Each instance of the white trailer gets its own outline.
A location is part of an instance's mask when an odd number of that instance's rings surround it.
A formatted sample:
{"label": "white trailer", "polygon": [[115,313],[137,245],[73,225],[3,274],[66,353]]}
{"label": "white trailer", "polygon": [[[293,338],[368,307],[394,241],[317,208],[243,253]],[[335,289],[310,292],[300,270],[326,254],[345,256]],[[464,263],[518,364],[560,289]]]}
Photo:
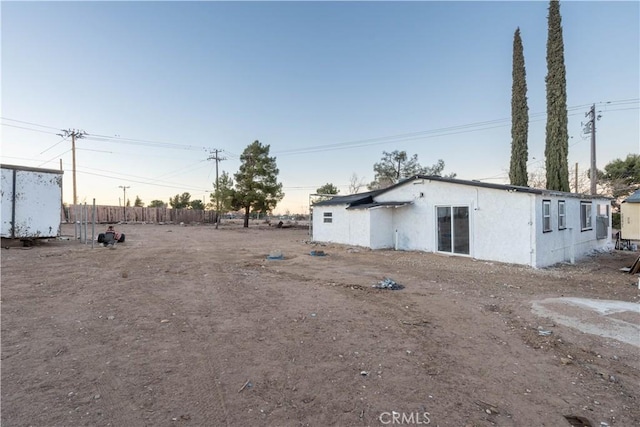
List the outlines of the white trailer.
{"label": "white trailer", "polygon": [[26,239],[55,237],[60,235],[60,230],[62,207],[62,171],[57,170],[34,168],[1,164],[1,184],[0,188],[1,200],[1,237]]}

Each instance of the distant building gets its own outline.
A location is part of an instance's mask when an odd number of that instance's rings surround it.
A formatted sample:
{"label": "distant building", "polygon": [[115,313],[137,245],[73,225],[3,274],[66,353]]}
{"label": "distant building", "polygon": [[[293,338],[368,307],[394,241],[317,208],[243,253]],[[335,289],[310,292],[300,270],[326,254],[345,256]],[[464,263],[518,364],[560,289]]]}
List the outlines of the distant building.
{"label": "distant building", "polygon": [[640,189],[639,189],[621,203],[620,213],[621,211],[621,229],[620,231],[621,239],[626,240],[640,240]]}

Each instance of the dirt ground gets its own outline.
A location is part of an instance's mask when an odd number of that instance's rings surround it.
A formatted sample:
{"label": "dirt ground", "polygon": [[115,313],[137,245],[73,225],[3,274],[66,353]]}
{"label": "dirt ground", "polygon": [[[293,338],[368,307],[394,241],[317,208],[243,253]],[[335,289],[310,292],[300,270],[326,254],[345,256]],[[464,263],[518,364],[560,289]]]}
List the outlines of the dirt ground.
{"label": "dirt ground", "polygon": [[[234,226],[124,225],[117,226],[127,239],[114,250],[70,240],[53,240],[28,248],[2,248],[1,343],[1,426],[369,426],[406,424],[448,426],[570,426],[564,415],[583,416],[595,426],[640,426],[640,349],[630,344],[582,332],[533,314],[532,302],[546,298],[573,297],[639,302],[638,278],[618,270],[631,264],[638,253],[618,252],[591,257],[579,263],[538,270],[525,267],[417,252],[374,251],[346,246],[311,244],[305,228],[279,229],[253,223],[249,229]],[[388,277],[405,287],[400,290],[374,289],[372,285]],[[285,257],[281,260],[266,259],[279,250]],[[627,311],[627,320],[640,324],[640,319]],[[72,226],[65,226],[62,234],[74,236]],[[310,256],[313,250],[323,250],[327,256]],[[552,332],[541,337],[539,329]]]}

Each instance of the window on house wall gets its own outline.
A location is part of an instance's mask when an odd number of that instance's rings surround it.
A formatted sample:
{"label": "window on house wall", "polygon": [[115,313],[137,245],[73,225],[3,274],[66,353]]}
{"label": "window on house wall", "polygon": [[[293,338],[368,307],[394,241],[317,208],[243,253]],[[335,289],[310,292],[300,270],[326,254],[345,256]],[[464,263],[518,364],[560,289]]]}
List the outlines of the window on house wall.
{"label": "window on house wall", "polygon": [[566,208],[565,201],[561,200],[562,201],[558,201],[558,229],[561,230],[566,229]]}
{"label": "window on house wall", "polygon": [[609,210],[610,206],[608,205],[602,204],[598,204],[597,207],[597,214],[598,216],[609,217]]}
{"label": "window on house wall", "polygon": [[581,202],[580,209],[581,227],[581,231],[592,230],[592,202]]}
{"label": "window on house wall", "polygon": [[326,223],[332,223],[332,212],[324,212],[323,215],[323,222]]}
{"label": "window on house wall", "polygon": [[549,200],[543,200],[543,232],[548,232],[552,231],[551,224],[551,201]]}

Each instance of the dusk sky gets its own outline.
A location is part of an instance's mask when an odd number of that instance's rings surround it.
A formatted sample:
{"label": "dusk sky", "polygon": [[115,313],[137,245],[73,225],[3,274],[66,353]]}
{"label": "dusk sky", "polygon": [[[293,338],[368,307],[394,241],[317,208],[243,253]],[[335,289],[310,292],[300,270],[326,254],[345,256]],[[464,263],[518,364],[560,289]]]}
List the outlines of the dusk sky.
{"label": "dusk sky", "polygon": [[[277,163],[286,196],[275,212],[307,213],[309,195],[325,183],[333,183],[345,195],[353,173],[367,183],[374,179],[373,167],[384,151],[405,150],[426,166],[445,160],[444,174],[455,172],[459,178],[507,184],[510,151],[513,32],[520,26],[524,49],[530,118],[529,139],[529,172],[544,166],[547,2],[102,2],[1,2],[2,163],[56,169],[63,163],[65,202],[72,202],[71,143],[56,135],[63,129],[82,129],[89,135],[77,143],[78,201],[119,205],[124,185],[132,205],[137,195],[146,203],[187,191],[196,199],[208,198],[215,179],[215,162],[206,160],[211,149],[223,150],[219,171],[238,172],[240,152],[255,139],[269,145]],[[567,76],[569,123],[569,166],[579,163],[579,171],[589,168],[590,139],[581,132],[586,113],[594,102],[602,118],[597,123],[597,166],[601,169],[611,160],[640,152],[640,2],[561,2]]]}

